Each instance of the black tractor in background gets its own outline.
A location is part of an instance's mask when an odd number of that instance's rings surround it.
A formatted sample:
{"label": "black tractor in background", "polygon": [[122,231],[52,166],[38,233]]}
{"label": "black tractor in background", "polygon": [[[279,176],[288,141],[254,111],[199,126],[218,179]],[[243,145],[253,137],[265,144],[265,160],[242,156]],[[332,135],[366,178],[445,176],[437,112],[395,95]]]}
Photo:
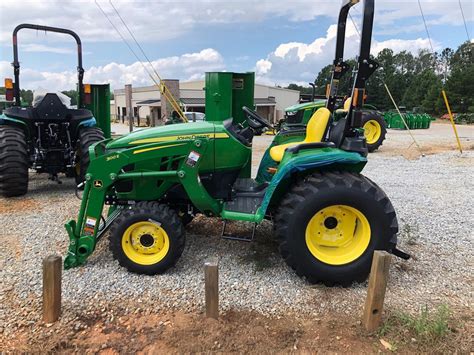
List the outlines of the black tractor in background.
{"label": "black tractor in background", "polygon": [[[7,100],[13,100],[13,106],[5,109],[0,117],[0,195],[7,197],[19,196],[27,193],[28,187],[28,170],[32,169],[39,173],[48,173],[50,179],[59,182],[58,174],[63,173],[68,177],[75,177],[77,183],[83,183],[89,162],[89,146],[104,139],[103,131],[98,127],[96,120],[91,111],[84,108],[84,104],[90,99],[90,85],[83,85],[82,49],[81,40],[75,32],[65,29],[29,24],[23,24],[16,27],[13,33],[14,74],[15,80],[6,79],[5,83]],[[17,32],[23,28],[61,33],[71,35],[76,40],[78,55],[78,109],[68,108],[57,93],[46,93],[30,107],[21,107],[19,73],[20,75],[20,64],[18,60]]]}

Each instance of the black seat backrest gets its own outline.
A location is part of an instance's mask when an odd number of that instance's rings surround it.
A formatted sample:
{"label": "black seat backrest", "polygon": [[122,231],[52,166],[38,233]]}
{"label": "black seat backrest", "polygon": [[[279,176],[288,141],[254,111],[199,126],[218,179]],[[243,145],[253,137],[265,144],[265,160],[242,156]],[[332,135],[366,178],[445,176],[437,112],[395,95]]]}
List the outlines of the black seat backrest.
{"label": "black seat backrest", "polygon": [[61,101],[57,95],[52,93],[47,93],[39,104],[33,109],[35,117],[35,119],[40,121],[45,120],[70,120],[71,116],[68,109]]}
{"label": "black seat backrest", "polygon": [[329,135],[328,140],[336,145],[336,147],[340,147],[344,139],[344,133],[346,122],[347,117],[340,118],[340,119],[334,123],[332,123],[329,129]]}

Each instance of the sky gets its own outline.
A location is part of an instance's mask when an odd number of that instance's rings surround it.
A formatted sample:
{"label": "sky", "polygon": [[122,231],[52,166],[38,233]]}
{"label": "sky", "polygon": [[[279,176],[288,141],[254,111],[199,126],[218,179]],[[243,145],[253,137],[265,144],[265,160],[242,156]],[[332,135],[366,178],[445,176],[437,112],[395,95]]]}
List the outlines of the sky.
{"label": "sky", "polygon": [[[205,71],[255,71],[258,82],[270,85],[305,84],[313,80],[322,67],[333,62],[337,19],[341,1],[281,0],[155,0],[141,1],[97,0],[114,25],[127,40],[142,62],[148,65],[112,6],[116,8],[161,77],[186,81],[203,79]],[[86,83],[110,83],[115,90],[129,83],[135,86],[152,85],[152,81],[144,66],[133,54],[93,0],[70,1],[64,0],[12,1],[2,0],[0,6],[0,78],[13,77],[11,33],[17,24],[28,23],[67,28],[77,32],[82,40]],[[467,0],[420,0],[431,39],[431,44],[426,32],[416,0],[377,0],[371,53],[375,55],[386,46],[396,53],[405,50],[416,54],[421,49],[440,50],[446,47],[456,48],[462,43],[474,36],[474,2]],[[46,88],[51,91],[73,89],[77,80],[75,43],[73,38],[65,35],[21,29],[18,36],[22,89]],[[345,58],[352,58],[358,53],[362,2],[350,9],[355,25],[349,19],[346,36]],[[467,26],[467,34],[462,18],[460,4],[463,10]]]}

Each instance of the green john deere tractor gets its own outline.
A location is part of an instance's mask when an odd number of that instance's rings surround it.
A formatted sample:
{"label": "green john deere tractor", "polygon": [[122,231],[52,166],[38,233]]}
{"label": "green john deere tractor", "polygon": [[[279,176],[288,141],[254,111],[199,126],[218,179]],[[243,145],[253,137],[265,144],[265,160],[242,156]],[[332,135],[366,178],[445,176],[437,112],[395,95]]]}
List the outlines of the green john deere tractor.
{"label": "green john deere tractor", "polygon": [[[110,249],[115,259],[131,272],[150,275],[163,273],[177,262],[185,246],[185,226],[198,213],[222,219],[224,226],[222,234],[224,238],[252,240],[257,224],[265,219],[272,220],[280,252],[287,264],[311,282],[347,285],[365,280],[369,273],[374,249],[386,250],[402,257],[409,257],[396,248],[398,227],[395,211],[388,197],[375,183],[360,173],[367,161],[367,148],[361,125],[361,111],[365,82],[378,66],[369,56],[374,6],[374,0],[366,0],[358,69],[352,95],[354,99],[345,117],[333,122],[331,118],[337,94],[337,82],[347,66],[342,57],[346,21],[349,9],[358,1],[352,0],[343,4],[339,17],[338,36],[330,94],[325,107],[318,109],[308,123],[304,139],[289,142],[282,131],[278,133],[261,162],[257,179],[250,178],[254,131],[274,127],[249,107],[253,107],[254,73],[206,73],[206,121],[165,126],[138,131],[113,140],[107,139],[90,147],[90,165],[86,175],[81,206],[77,220],[70,220],[65,226],[71,241],[64,267],[69,268],[84,264],[94,250],[99,239],[109,230]],[[245,221],[254,224],[252,235],[245,238],[226,233],[226,221]]]}

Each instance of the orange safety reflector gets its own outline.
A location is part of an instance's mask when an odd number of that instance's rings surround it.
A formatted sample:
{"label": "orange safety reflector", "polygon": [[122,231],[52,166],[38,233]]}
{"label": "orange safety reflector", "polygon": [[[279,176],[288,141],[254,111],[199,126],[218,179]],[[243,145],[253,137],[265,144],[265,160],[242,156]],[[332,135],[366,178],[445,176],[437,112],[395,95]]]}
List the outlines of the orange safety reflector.
{"label": "orange safety reflector", "polygon": [[5,88],[8,89],[13,89],[13,80],[10,78],[5,78],[4,84],[5,82]]}
{"label": "orange safety reflector", "polygon": [[330,94],[330,84],[327,84],[326,87],[326,98],[329,98]]}
{"label": "orange safety reflector", "polygon": [[277,172],[277,168],[273,167],[269,167],[268,169],[267,167],[267,172],[271,174],[275,174]]}
{"label": "orange safety reflector", "polygon": [[89,84],[84,84],[84,93],[86,94],[90,94],[91,92],[91,85]]}

